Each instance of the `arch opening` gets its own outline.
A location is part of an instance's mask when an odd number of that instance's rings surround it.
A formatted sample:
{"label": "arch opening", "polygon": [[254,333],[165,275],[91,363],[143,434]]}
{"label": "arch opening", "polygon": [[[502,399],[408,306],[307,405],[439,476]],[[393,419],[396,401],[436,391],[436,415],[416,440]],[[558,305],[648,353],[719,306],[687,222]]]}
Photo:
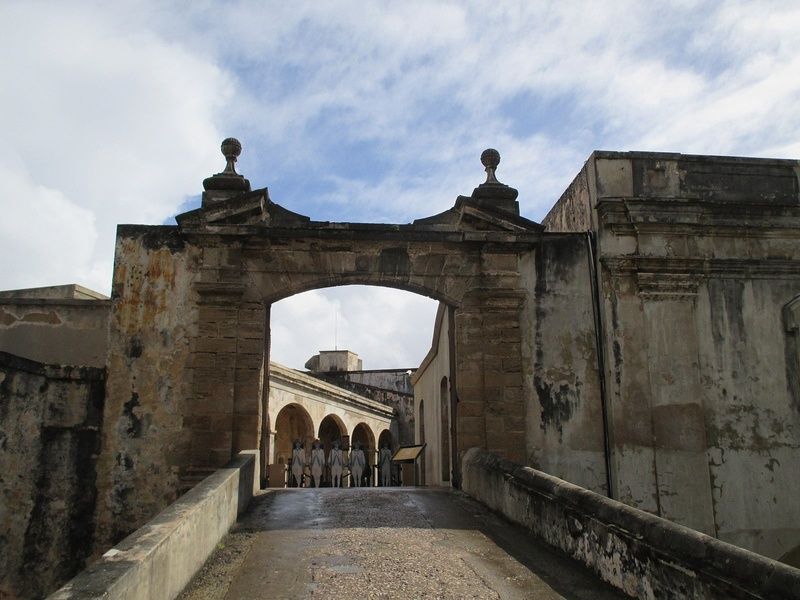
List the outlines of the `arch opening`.
{"label": "arch opening", "polygon": [[351,438],[351,447],[355,447],[358,442],[360,444],[365,456],[367,465],[362,475],[361,487],[372,485],[373,472],[372,474],[373,467],[376,463],[376,449],[375,438],[373,433],[368,425],[364,423],[359,423],[353,430]]}
{"label": "arch opening", "polygon": [[326,460],[329,456],[332,445],[334,441],[339,441],[341,448],[346,446],[347,430],[342,420],[337,415],[329,414],[323,418],[320,424],[317,436],[321,443],[325,452]]}
{"label": "arch opening", "polygon": [[389,448],[394,452],[396,449],[396,445],[393,438],[391,431],[388,429],[384,429],[380,434],[378,440],[378,448],[383,448],[385,442]]}
{"label": "arch opening", "polygon": [[[379,449],[382,441],[388,438],[392,454],[400,446],[414,444],[415,422],[413,374],[430,352],[432,331],[442,304],[429,299],[440,295],[423,290],[409,291],[409,287],[378,281],[361,285],[323,279],[306,285],[311,289],[301,292],[303,285],[291,287],[296,293],[266,307],[267,324],[264,363],[270,365],[270,376],[263,379],[262,396],[266,413],[273,412],[290,398],[307,409],[317,427],[316,435],[323,445],[327,460],[334,439],[341,439],[343,448],[349,448],[357,441],[361,442],[369,468],[365,470],[367,481],[374,483]],[[328,398],[328,383],[367,399],[359,408],[334,390]],[[275,454],[276,461],[286,453],[289,440],[284,438],[273,443],[283,451]],[[381,403],[386,409],[386,415],[377,414],[368,406]],[[306,383],[295,385],[291,379],[305,378]],[[437,441],[431,452],[438,453],[440,449]],[[436,432],[439,427],[435,416],[432,422]]]}
{"label": "arch opening", "polygon": [[268,305],[276,303],[309,292],[334,288],[362,286],[372,288],[382,288],[405,292],[419,296],[454,307],[460,304],[459,300],[436,288],[416,284],[406,281],[394,281],[382,279],[377,280],[370,280],[368,275],[356,273],[347,275],[337,274],[329,275],[322,278],[311,279],[301,282],[293,282],[291,290],[263,294],[263,302]]}
{"label": "arch opening", "polygon": [[[394,442],[392,432],[388,429],[383,429],[379,435],[378,440],[378,459],[380,460],[382,450],[387,447],[393,456],[398,446]],[[390,473],[388,481],[388,485],[396,485],[400,480],[400,465],[390,463],[389,470]],[[384,486],[384,474],[379,463],[377,485]]]}
{"label": "arch opening", "polygon": [[288,404],[279,412],[275,422],[275,453],[273,463],[286,465],[290,462],[294,441],[299,439],[307,453],[314,439],[314,426],[310,415],[303,407],[297,404]]}

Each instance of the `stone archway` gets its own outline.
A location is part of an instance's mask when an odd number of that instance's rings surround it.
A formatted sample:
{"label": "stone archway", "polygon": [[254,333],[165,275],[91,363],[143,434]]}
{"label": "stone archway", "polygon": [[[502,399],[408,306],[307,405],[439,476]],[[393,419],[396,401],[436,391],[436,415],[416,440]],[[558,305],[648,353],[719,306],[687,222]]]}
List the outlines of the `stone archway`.
{"label": "stone archway", "polygon": [[[452,445],[454,454],[476,445],[525,463],[525,409],[523,387],[532,385],[523,376],[522,309],[532,282],[531,255],[541,240],[542,226],[519,216],[515,190],[492,181],[477,187],[469,197],[459,196],[452,208],[437,215],[401,225],[316,222],[273,203],[266,189],[251,191],[248,183],[221,175],[207,179],[201,208],[176,216],[177,226],[118,226],[109,340],[107,402],[104,417],[104,452],[97,464],[104,505],[98,508],[99,543],[121,536],[157,512],[181,488],[182,482],[225,465],[240,450],[259,448],[263,480],[269,444],[269,316],[271,303],[300,292],[322,287],[352,284],[387,286],[419,293],[447,303],[454,309],[454,369],[450,384],[455,386]],[[456,461],[453,485],[459,486]]]}

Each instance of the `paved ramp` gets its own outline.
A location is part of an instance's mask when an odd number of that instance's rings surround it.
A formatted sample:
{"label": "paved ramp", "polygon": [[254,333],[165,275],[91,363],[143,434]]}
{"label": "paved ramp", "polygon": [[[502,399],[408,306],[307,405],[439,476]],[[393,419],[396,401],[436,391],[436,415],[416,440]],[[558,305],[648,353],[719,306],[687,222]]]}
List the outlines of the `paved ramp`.
{"label": "paved ramp", "polygon": [[352,598],[472,598],[476,599],[557,598],[601,600],[624,597],[582,567],[529,537],[523,530],[504,521],[458,491],[414,488],[325,489],[282,489],[258,495],[232,532],[180,598],[184,600],[204,599],[309,598],[341,599]]}

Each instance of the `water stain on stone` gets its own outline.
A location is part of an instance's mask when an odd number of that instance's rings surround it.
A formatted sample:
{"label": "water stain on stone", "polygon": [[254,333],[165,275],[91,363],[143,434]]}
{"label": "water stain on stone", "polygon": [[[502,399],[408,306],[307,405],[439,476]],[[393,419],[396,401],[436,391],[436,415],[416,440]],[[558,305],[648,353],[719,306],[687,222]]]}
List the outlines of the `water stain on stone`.
{"label": "water stain on stone", "polygon": [[129,424],[126,430],[127,433],[130,437],[137,438],[141,437],[142,433],[142,420],[134,413],[134,409],[140,405],[138,393],[133,392],[129,401],[123,404],[123,415],[128,418]]}
{"label": "water stain on stone", "polygon": [[552,426],[556,427],[560,440],[563,435],[563,424],[571,419],[579,403],[579,390],[571,388],[568,384],[560,384],[557,388],[554,384],[546,382],[537,375],[534,379],[534,384],[541,408],[541,429],[545,431]]}

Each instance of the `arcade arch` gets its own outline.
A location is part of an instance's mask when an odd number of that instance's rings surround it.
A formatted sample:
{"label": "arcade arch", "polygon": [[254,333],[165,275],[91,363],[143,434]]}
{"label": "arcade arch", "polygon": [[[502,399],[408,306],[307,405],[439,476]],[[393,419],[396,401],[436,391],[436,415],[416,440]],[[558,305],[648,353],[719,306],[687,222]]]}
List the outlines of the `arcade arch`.
{"label": "arcade arch", "polygon": [[279,412],[275,421],[275,438],[273,464],[288,464],[291,457],[294,441],[299,439],[306,449],[310,448],[314,438],[314,425],[310,415],[301,405],[292,403],[285,406]]}
{"label": "arcade arch", "polygon": [[372,471],[371,467],[376,464],[376,452],[375,435],[368,425],[364,423],[359,423],[354,429],[351,438],[351,447],[354,447],[356,443],[360,443],[365,455],[367,464],[370,467],[363,472],[366,479],[372,475]]}
{"label": "arcade arch", "polygon": [[354,429],[351,438],[351,445],[354,445],[359,442],[367,455],[368,463],[370,464],[374,464],[373,455],[376,449],[374,433],[368,425],[364,423],[359,423]]}
{"label": "arcade arch", "polygon": [[327,458],[332,447],[333,441],[340,441],[340,447],[345,447],[349,437],[343,420],[335,414],[329,414],[324,417],[320,424],[318,432],[318,438],[322,444]]}
{"label": "arcade arch", "polygon": [[388,429],[384,429],[380,434],[378,440],[378,447],[379,449],[383,447],[384,443],[387,443],[389,448],[394,452],[396,449],[396,443],[393,438],[391,431]]}

